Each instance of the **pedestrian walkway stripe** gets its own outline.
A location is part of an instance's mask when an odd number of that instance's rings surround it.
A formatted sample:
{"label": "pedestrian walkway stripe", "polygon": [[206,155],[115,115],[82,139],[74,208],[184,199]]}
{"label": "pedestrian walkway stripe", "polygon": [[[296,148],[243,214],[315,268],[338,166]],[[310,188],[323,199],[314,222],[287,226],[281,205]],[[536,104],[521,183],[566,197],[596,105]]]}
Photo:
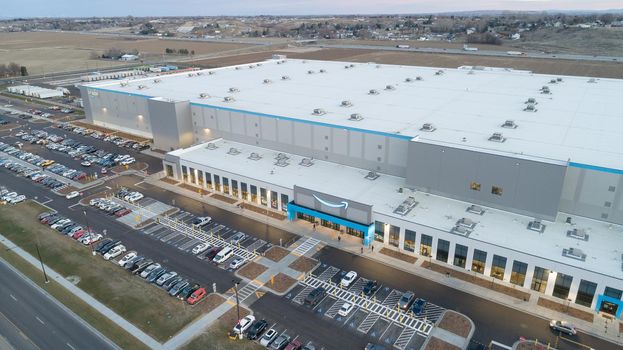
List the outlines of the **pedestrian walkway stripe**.
{"label": "pedestrian walkway stripe", "polygon": [[399,336],[394,343],[394,346],[400,350],[404,350],[411,340],[411,339],[416,332],[413,328],[407,327],[405,327]]}
{"label": "pedestrian walkway stripe", "polygon": [[[303,241],[292,251],[292,255],[293,254],[301,256],[304,255],[309,251],[315,247],[319,242],[320,244],[320,240],[310,237],[306,238],[308,239],[303,238],[299,239],[299,241]],[[305,241],[301,240],[305,239]]]}

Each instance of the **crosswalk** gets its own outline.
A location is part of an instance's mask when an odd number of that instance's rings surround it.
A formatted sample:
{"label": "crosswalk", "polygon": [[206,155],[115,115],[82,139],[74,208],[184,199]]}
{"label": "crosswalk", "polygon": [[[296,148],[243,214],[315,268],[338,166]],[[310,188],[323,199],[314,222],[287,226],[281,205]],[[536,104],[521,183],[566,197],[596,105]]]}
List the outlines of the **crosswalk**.
{"label": "crosswalk", "polygon": [[325,313],[325,317],[326,316],[330,318],[334,318],[341,308],[345,302],[346,301],[341,300],[337,300]]}
{"label": "crosswalk", "polygon": [[[248,297],[252,295],[263,286],[255,281],[252,281],[240,289],[238,291],[238,298],[239,302],[241,302],[245,301]],[[230,299],[234,301],[236,297],[235,294],[231,295],[229,299]]]}
{"label": "crosswalk", "polygon": [[369,331],[380,318],[381,316],[377,314],[373,313],[369,313],[367,316],[361,323],[358,327],[357,330],[365,334],[367,334]]}
{"label": "crosswalk", "polygon": [[324,270],[318,277],[317,275],[317,279],[323,281],[327,281],[334,277],[340,270],[341,269],[331,266]]}
{"label": "crosswalk", "polygon": [[395,347],[401,350],[405,349],[411,340],[412,337],[416,334],[416,330],[412,328],[405,327],[394,343]]}
{"label": "crosswalk", "polygon": [[306,238],[301,238],[299,241],[306,239],[298,245],[292,252],[292,254],[299,256],[305,255],[307,252],[314,248],[317,244],[321,242],[320,240],[313,238],[310,237]]}
{"label": "crosswalk", "polygon": [[[329,278],[325,280],[309,275],[301,282],[304,286],[313,288],[322,287],[327,291],[327,294],[339,300],[346,301],[355,305],[370,313],[373,313],[388,320],[396,323],[404,327],[412,328],[418,333],[427,336],[433,328],[433,324],[428,321],[415,318],[408,314],[389,306],[361,296],[358,294],[343,289],[328,281]],[[328,272],[327,269],[321,275],[328,273],[324,277],[328,276],[332,272]]]}

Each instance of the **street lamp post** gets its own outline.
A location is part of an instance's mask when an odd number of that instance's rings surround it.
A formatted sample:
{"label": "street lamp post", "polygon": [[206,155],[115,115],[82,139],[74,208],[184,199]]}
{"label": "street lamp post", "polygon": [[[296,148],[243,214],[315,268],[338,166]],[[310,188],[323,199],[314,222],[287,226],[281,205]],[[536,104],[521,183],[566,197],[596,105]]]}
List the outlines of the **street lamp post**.
{"label": "street lamp post", "polygon": [[[240,312],[239,305],[238,286],[239,282],[235,280],[232,280],[233,284],[234,282],[234,287],[236,300],[237,318],[237,325],[241,324],[240,323]],[[242,333],[241,331],[239,335],[242,340]]]}
{"label": "street lamp post", "polygon": [[[91,231],[89,226],[87,213],[86,210],[83,210],[83,214],[85,218],[86,226],[86,234],[89,235],[91,234]],[[93,244],[92,239],[90,239],[90,243],[89,245],[91,249],[92,253],[92,255],[96,255],[95,251],[93,249]]]}
{"label": "street lamp post", "polygon": [[49,282],[45,269],[44,263],[43,263],[39,248],[38,244],[34,244],[36,245],[36,249],[38,256],[41,265],[45,283],[49,283]]}

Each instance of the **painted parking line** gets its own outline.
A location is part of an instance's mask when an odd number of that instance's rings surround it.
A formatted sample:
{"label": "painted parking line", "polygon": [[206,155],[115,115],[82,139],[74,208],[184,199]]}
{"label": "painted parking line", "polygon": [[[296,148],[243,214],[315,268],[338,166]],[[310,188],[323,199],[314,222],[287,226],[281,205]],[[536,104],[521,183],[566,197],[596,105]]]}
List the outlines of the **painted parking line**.
{"label": "painted parking line", "polygon": [[183,236],[181,233],[174,231],[159,239],[163,242],[167,242],[172,239],[179,236]]}

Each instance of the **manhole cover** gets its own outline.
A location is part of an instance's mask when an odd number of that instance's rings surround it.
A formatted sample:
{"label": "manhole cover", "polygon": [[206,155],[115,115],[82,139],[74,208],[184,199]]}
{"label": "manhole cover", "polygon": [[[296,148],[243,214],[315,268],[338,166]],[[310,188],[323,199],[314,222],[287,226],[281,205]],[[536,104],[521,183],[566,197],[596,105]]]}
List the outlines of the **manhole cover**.
{"label": "manhole cover", "polygon": [[75,285],[76,285],[80,282],[81,278],[78,276],[69,276],[65,278],[71,283]]}

